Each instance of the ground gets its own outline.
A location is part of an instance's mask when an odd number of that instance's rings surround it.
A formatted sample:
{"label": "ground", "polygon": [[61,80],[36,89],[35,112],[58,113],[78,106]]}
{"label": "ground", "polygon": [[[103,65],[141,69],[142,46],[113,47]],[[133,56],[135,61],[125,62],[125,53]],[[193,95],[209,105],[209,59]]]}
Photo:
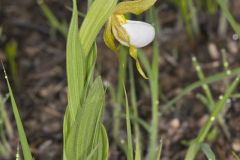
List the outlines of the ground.
{"label": "ground", "polygon": [[[9,74],[9,64],[6,59],[5,48],[6,44],[12,41],[16,41],[18,45],[16,64],[20,83],[20,88],[14,87],[14,91],[22,119],[33,154],[38,160],[58,159],[62,159],[62,142],[63,138],[62,131],[63,116],[67,102],[66,94],[67,90],[65,63],[65,37],[58,33],[54,37],[50,33],[50,27],[48,22],[36,2],[29,0],[0,0],[0,27],[3,27],[3,35],[0,39],[0,58],[3,60]],[[239,42],[233,39],[233,32],[229,25],[224,36],[220,36],[218,32],[218,20],[220,13],[207,16],[204,12],[200,20],[200,27],[201,31],[199,36],[191,40],[182,28],[177,26],[179,15],[175,8],[166,1],[162,1],[156,5],[161,9],[159,13],[159,19],[161,23],[160,43],[159,74],[159,82],[162,93],[166,99],[171,99],[177,95],[181,90],[190,84],[198,80],[194,67],[191,60],[192,56],[196,56],[206,74],[209,75],[223,71],[224,68],[222,63],[221,50],[225,48],[230,68],[240,67]],[[164,111],[159,121],[159,135],[162,139],[164,144],[162,155],[162,160],[180,160],[184,157],[187,147],[184,142],[196,136],[208,116],[207,108],[196,98],[197,93],[202,93],[202,89],[200,88],[190,93],[180,101],[168,112]],[[240,112],[239,102],[237,98],[232,98],[225,113],[225,121],[227,128],[227,133],[223,132],[222,127],[216,124],[216,128],[219,130],[217,138],[213,140],[212,145],[217,156],[217,159],[232,160],[232,151],[240,153],[240,127],[238,124],[240,120],[239,116]],[[104,81],[116,86],[117,80],[118,62],[117,58],[110,50],[105,47],[101,34],[97,40],[98,48],[98,54],[97,69],[99,74],[103,77]],[[151,112],[150,108],[151,104],[150,96],[148,92],[140,92],[145,89],[138,83],[137,91],[140,117],[148,121],[150,120]],[[71,6],[71,1],[61,0],[47,0],[46,2],[54,12],[59,19],[64,19],[69,22],[72,13],[65,6]],[[108,92],[106,99],[106,107],[107,113],[105,116],[107,130],[111,133],[111,114],[113,106]],[[13,155],[14,156],[18,142],[16,128],[9,103],[8,102],[7,108],[16,136],[10,139]],[[221,81],[210,86],[216,100],[225,90],[225,84]],[[231,12],[237,20],[240,20],[240,14],[239,9],[240,3],[232,0],[230,4]],[[110,159],[125,159],[120,151],[110,146]],[[8,92],[2,71],[0,71],[0,90],[2,95]],[[151,58],[151,45],[145,48],[148,57]],[[159,107],[160,111],[163,111],[165,102],[161,99]],[[140,76],[136,73],[138,81],[143,81]],[[203,154],[197,158],[204,159]],[[10,74],[11,83],[14,82]]]}

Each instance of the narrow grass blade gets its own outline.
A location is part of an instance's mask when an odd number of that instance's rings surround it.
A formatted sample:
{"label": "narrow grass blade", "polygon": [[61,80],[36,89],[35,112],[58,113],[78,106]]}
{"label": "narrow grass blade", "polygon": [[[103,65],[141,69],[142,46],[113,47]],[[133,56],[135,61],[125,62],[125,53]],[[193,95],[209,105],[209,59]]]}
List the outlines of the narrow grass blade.
{"label": "narrow grass blade", "polygon": [[14,132],[12,126],[12,125],[8,116],[7,111],[6,113],[5,103],[8,98],[7,96],[7,98],[3,98],[1,94],[0,96],[0,112],[1,112],[0,114],[4,124],[6,128],[6,132],[9,138],[12,139],[14,136]]}
{"label": "narrow grass blade", "polygon": [[16,160],[21,160],[20,156],[19,145],[18,143],[17,150],[15,158],[16,156]]}
{"label": "narrow grass blade", "polygon": [[125,98],[126,114],[126,122],[127,128],[128,146],[127,144],[128,148],[127,146],[128,150],[127,159],[129,160],[133,160],[133,153],[132,140],[131,129],[130,114],[128,100],[126,91],[125,86],[123,83],[124,88]]}
{"label": "narrow grass blade", "polygon": [[[129,63],[129,74],[130,80],[131,96],[131,105],[133,109],[133,115],[135,119],[139,119],[138,114],[138,109],[136,99],[136,90],[135,88],[134,77],[132,63]],[[140,142],[141,134],[139,129],[139,125],[138,122],[134,121],[133,121],[135,137],[135,160],[141,160],[141,140]]]}
{"label": "narrow grass blade", "polygon": [[[215,105],[215,100],[214,100],[210,89],[208,85],[207,84],[203,84],[202,88],[205,93],[206,99],[207,97],[207,101],[206,106],[211,113],[213,109],[213,108]],[[201,67],[196,58],[197,57],[193,57],[192,60],[196,70],[198,76],[201,81],[204,81],[206,77],[205,76],[204,72],[203,72]],[[227,137],[230,137],[230,134],[226,125],[225,124],[223,117],[223,115],[219,115],[221,116],[218,116],[218,121],[222,128],[224,132]],[[232,72],[228,69],[228,65],[229,67],[227,60],[226,62],[226,57],[224,55],[226,54],[223,54],[223,64],[226,72],[229,73],[227,72],[231,73]],[[230,84],[226,84],[227,87]]]}
{"label": "narrow grass blade", "polygon": [[199,25],[200,27],[198,20],[198,11],[193,0],[188,0],[189,10],[190,11],[191,25],[194,35],[194,36],[198,36],[200,31]]}
{"label": "narrow grass blade", "polygon": [[205,84],[209,84],[222,80],[226,78],[230,78],[239,74],[240,74],[240,68],[236,68],[236,69],[231,70],[230,74],[227,72],[221,72],[211,76],[205,77],[207,78],[203,81],[200,80],[200,81],[195,82],[190,85],[189,85],[184,89],[180,92],[180,94],[175,97],[167,103],[164,106],[164,110],[166,111],[170,110],[173,105],[183,97],[195,89],[199,88],[200,87]]}
{"label": "narrow grass blade", "polygon": [[226,0],[217,0],[217,2],[221,8],[224,15],[230,24],[231,26],[238,35],[240,38],[240,29],[239,25],[233,17],[229,11],[229,9],[228,9],[226,4]]}
{"label": "narrow grass blade", "polygon": [[191,144],[188,150],[186,155],[185,160],[194,160],[201,146],[201,145],[204,141],[210,129],[215,121],[218,117],[221,111],[224,107],[227,101],[232,94],[234,90],[235,90],[238,85],[240,80],[239,77],[234,80],[234,81],[227,90],[224,95],[225,96],[220,96],[220,98],[218,102],[216,104],[208,120],[201,129],[197,137]]}
{"label": "narrow grass blade", "polygon": [[52,28],[53,29],[57,30],[58,31],[65,37],[67,36],[67,27],[64,23],[60,23],[59,21],[51,10],[48,6],[44,1],[45,0],[38,0],[38,2],[37,0],[38,4],[40,7],[42,11],[46,17]]}
{"label": "narrow grass blade", "polygon": [[158,152],[157,156],[157,160],[160,160],[161,158],[162,149],[163,145],[163,141],[161,139]]}
{"label": "narrow grass blade", "polygon": [[14,97],[11,86],[10,85],[6,72],[4,67],[2,63],[2,65],[4,70],[5,77],[7,84],[9,92],[11,102],[14,115],[15,119],[17,125],[18,133],[20,140],[21,146],[23,151],[23,155],[25,160],[32,160],[32,156],[30,150],[30,149],[26,136],[23,126],[18,110],[15,99],[14,98]]}
{"label": "narrow grass blade", "polygon": [[[208,107],[209,111],[213,111],[212,110],[214,106],[215,102],[212,95],[211,91],[208,85],[207,84],[203,84],[202,88],[204,92],[208,102],[206,106]],[[206,78],[204,72],[203,73],[202,69],[197,60],[196,57],[192,57],[192,61],[195,67],[195,69],[197,73],[199,80],[204,81]]]}
{"label": "narrow grass blade", "polygon": [[234,152],[232,152],[233,156],[234,156],[235,160],[240,160],[240,157]]}
{"label": "narrow grass blade", "polygon": [[[132,115],[130,115],[131,120],[135,122],[133,123],[138,123],[143,129],[149,133],[151,130],[150,129],[150,125],[143,119],[139,117],[138,118]],[[125,115],[122,115],[121,118],[125,118]]]}

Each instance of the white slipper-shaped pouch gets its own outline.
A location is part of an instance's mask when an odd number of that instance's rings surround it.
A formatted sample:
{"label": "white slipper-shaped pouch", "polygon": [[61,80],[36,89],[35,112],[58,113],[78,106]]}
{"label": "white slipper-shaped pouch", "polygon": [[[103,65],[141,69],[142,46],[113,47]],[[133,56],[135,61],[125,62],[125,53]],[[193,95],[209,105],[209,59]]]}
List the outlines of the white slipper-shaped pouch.
{"label": "white slipper-shaped pouch", "polygon": [[[130,43],[131,45],[137,48],[141,48],[147,46],[148,44],[152,42],[155,36],[155,31],[153,26],[152,25],[141,21],[137,21],[127,20],[128,21],[124,24],[122,24],[122,26],[125,30],[127,33],[129,37]],[[117,40],[122,44],[126,46],[129,46],[127,42],[125,42],[120,39]],[[119,36],[114,36],[117,37]]]}

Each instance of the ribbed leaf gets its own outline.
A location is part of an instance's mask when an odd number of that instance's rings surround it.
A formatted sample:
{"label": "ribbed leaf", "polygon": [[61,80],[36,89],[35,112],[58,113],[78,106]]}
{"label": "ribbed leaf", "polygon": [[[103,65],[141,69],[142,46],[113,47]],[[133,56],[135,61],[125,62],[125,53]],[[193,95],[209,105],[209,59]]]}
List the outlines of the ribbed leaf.
{"label": "ribbed leaf", "polygon": [[97,35],[105,23],[111,15],[116,5],[117,1],[118,0],[95,0],[92,4],[81,27],[79,35],[81,40],[84,52],[87,55],[89,52],[95,40]]}
{"label": "ribbed leaf", "polygon": [[106,133],[101,123],[102,112],[104,103],[104,91],[102,82],[100,78],[98,78],[92,83],[94,67],[96,60],[96,45],[93,43],[96,41],[96,37],[104,24],[111,15],[115,7],[117,0],[95,0],[92,4],[85,18],[80,31],[78,27],[78,13],[76,0],[73,0],[73,12],[68,35],[67,44],[67,66],[68,88],[68,107],[67,107],[64,119],[64,160],[84,160],[88,159],[95,160],[100,160],[107,159],[108,145]]}
{"label": "ribbed leaf", "polygon": [[83,104],[83,106],[79,107],[77,114],[76,119],[73,125],[69,134],[69,137],[67,137],[66,144],[66,156],[68,160],[74,159],[78,160],[79,159],[87,159],[88,156],[97,144],[94,141],[94,137],[97,137],[100,131],[99,132],[101,125],[101,120],[102,112],[104,104],[104,91],[102,82],[100,78],[97,78],[90,88],[89,93],[86,99]]}
{"label": "ribbed leaf", "polygon": [[102,124],[97,132],[95,132],[95,137],[98,138],[94,140],[93,147],[96,147],[97,145],[97,148],[93,155],[95,155],[91,157],[91,160],[107,160],[108,158],[108,153],[109,147],[107,134],[105,129],[103,125]]}
{"label": "ribbed leaf", "polygon": [[106,160],[108,159],[109,145],[107,133],[105,128],[102,124],[101,126],[101,146],[100,144],[101,148],[99,150],[103,151],[102,152],[102,160]]}
{"label": "ribbed leaf", "polygon": [[73,0],[73,12],[71,21],[68,34],[67,43],[67,58],[66,56],[67,62],[67,69],[68,89],[68,104],[70,115],[70,121],[73,122],[78,109],[81,103],[84,84],[85,74],[85,58],[81,48],[81,44],[78,35],[78,14],[76,0]]}

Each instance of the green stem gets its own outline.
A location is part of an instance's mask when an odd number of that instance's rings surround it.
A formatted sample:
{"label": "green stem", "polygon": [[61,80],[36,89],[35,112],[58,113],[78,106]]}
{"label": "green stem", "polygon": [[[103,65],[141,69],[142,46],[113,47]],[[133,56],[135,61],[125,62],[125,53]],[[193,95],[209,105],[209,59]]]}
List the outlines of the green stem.
{"label": "green stem", "polygon": [[116,101],[115,103],[113,117],[114,117],[113,122],[113,135],[116,140],[119,139],[120,124],[121,112],[121,107],[123,99],[123,95],[124,93],[122,85],[123,84],[125,83],[126,71],[127,55],[128,51],[125,47],[121,47],[119,55],[119,66],[118,83],[117,90]]}
{"label": "green stem", "polygon": [[[152,120],[151,125],[150,138],[149,159],[152,160],[156,160],[157,156],[157,152],[158,132],[158,128],[159,112],[158,108],[159,102],[159,86],[158,75],[159,69],[158,69],[159,49],[159,43],[157,37],[156,38],[153,43],[153,54],[151,70],[151,75],[149,75],[150,85],[152,100],[151,98],[152,104]],[[156,35],[159,35],[160,30],[159,32],[160,27],[158,23],[157,24],[156,14],[157,14],[155,10],[153,9],[151,9],[149,13],[150,13],[150,20],[154,23],[156,31]]]}
{"label": "green stem", "polygon": [[[129,63],[129,72],[130,78],[131,94],[131,105],[133,109],[133,115],[135,119],[139,119],[138,112],[136,96],[136,90],[135,85],[133,72],[132,63]],[[135,159],[140,160],[141,160],[141,142],[140,140],[141,136],[139,128],[139,126],[138,122],[134,121],[134,125],[135,139],[136,148],[135,155]]]}

